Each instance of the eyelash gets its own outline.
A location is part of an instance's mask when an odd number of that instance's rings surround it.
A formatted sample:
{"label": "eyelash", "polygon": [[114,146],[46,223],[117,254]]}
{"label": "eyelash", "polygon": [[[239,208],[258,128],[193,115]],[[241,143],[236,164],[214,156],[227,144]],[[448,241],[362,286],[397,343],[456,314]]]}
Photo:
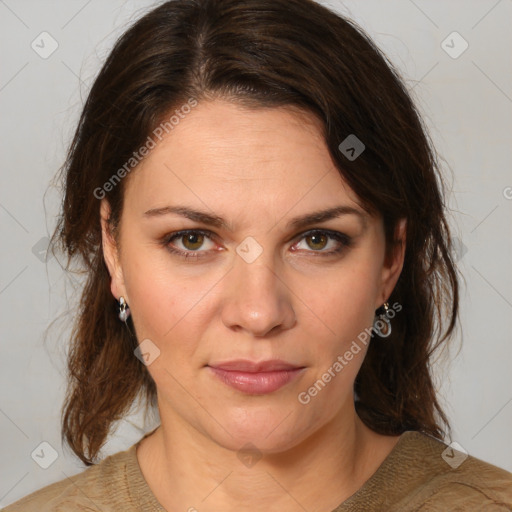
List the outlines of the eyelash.
{"label": "eyelash", "polygon": [[[209,231],[197,229],[193,229],[191,230],[184,230],[168,234],[161,241],[162,245],[171,253],[179,256],[185,259],[191,258],[196,259],[207,257],[207,254],[201,255],[201,253],[206,253],[209,251],[183,251],[175,248],[170,245],[171,242],[176,239],[191,234],[198,234],[211,239],[214,234]],[[330,256],[341,253],[345,249],[352,245],[352,239],[346,235],[335,231],[314,229],[301,234],[299,241],[309,236],[318,235],[316,234],[324,235],[339,242],[340,246],[333,250],[325,252],[326,251],[317,251],[311,250],[315,257],[319,256],[323,257]]]}

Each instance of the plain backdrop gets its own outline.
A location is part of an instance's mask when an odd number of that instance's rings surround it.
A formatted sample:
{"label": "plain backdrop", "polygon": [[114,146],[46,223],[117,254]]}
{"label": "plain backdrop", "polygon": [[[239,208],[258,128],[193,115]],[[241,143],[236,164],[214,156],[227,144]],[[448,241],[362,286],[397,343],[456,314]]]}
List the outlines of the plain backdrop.
{"label": "plain backdrop", "polygon": [[[70,282],[53,257],[45,261],[46,242],[53,229],[61,198],[59,189],[49,184],[63,162],[81,108],[93,80],[114,42],[130,23],[156,4],[150,1],[94,0],[0,0],[0,139],[2,143],[0,200],[1,252],[0,281],[1,348],[0,395],[0,506],[5,506],[32,491],[85,469],[61,442],[59,418],[65,387],[65,359],[70,322],[78,307]],[[436,381],[442,402],[453,426],[453,439],[474,456],[512,471],[512,259],[512,180],[511,166],[512,90],[511,47],[512,2],[508,0],[437,1],[433,0],[356,0],[324,3],[360,23],[399,69],[418,104],[440,155],[449,184],[450,222],[457,238],[456,260],[466,279],[461,298],[461,329],[450,354],[435,365]],[[127,448],[155,425],[156,418],[145,424],[135,409],[101,452],[105,455]],[[56,460],[46,469],[42,468],[36,455],[42,451]],[[44,343],[43,332],[56,317],[58,321]]]}

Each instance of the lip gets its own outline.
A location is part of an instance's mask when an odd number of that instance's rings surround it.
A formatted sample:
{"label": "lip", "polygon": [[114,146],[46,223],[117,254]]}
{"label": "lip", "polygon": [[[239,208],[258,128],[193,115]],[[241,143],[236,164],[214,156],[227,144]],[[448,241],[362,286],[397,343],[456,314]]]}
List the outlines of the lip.
{"label": "lip", "polygon": [[270,393],[279,389],[297,377],[305,368],[297,366],[278,360],[258,362],[254,362],[246,360],[236,360],[213,364],[207,366],[213,374],[227,385],[240,391],[250,394],[263,394]]}
{"label": "lip", "polygon": [[284,370],[292,370],[300,368],[300,366],[291,364],[281,360],[270,360],[258,362],[242,359],[234,360],[209,364],[209,367],[230,371],[236,371],[250,373],[270,372]]}

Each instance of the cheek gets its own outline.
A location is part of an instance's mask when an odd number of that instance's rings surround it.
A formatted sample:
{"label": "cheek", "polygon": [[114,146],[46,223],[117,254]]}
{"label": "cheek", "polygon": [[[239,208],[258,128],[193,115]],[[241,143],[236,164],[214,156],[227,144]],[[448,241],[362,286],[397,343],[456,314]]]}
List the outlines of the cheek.
{"label": "cheek", "polygon": [[195,312],[205,292],[204,287],[199,286],[192,280],[172,271],[171,262],[165,259],[164,251],[157,251],[153,249],[144,255],[132,258],[124,263],[123,268],[126,290],[130,299],[129,303],[138,339],[141,340],[147,338],[154,340],[157,345],[169,345],[169,341],[178,337],[183,341],[183,346],[189,346],[185,338],[193,339],[191,331],[196,322],[192,321]]}
{"label": "cheek", "polygon": [[[376,289],[376,275],[372,268],[365,265],[360,267],[354,265],[348,272],[340,272],[323,287],[323,293],[307,294],[306,305],[314,312],[319,312],[317,316],[311,314],[307,308],[304,309],[304,323],[307,333],[304,339],[315,340],[308,350],[312,367],[311,372],[299,397],[313,399],[317,411],[324,411],[327,403],[331,409],[333,403],[341,403],[345,400],[352,400],[353,383],[365,357],[370,340],[371,328],[374,317],[374,304]],[[318,412],[319,416],[325,412]]]}
{"label": "cheek", "polygon": [[360,260],[360,264],[347,266],[328,279],[322,280],[322,286],[308,292],[304,300],[305,305],[317,316],[311,320],[317,327],[320,323],[321,332],[326,333],[321,336],[328,349],[329,344],[333,349],[340,350],[356,338],[359,334],[372,325],[375,313],[374,308],[375,299],[378,288],[378,272],[376,267]]}

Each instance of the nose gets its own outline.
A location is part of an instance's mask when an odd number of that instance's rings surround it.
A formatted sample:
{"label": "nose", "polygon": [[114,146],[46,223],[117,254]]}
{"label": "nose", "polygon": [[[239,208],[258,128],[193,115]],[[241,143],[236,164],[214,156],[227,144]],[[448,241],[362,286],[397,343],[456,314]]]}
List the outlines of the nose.
{"label": "nose", "polygon": [[271,260],[271,255],[264,251],[255,261],[249,263],[237,255],[235,259],[234,266],[229,273],[228,284],[224,289],[225,297],[222,312],[223,323],[230,329],[241,332],[245,331],[253,336],[264,337],[274,330],[273,334],[291,328],[296,322],[296,318],[292,303],[293,294],[284,281],[284,276],[279,275],[279,271]]}

